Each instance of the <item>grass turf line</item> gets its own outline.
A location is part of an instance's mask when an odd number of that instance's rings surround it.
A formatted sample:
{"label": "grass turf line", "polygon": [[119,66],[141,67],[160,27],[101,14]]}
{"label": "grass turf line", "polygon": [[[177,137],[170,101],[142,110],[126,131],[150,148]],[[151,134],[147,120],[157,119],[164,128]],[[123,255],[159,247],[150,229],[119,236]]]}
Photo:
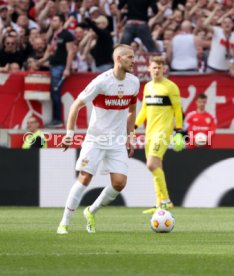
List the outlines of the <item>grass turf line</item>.
{"label": "grass turf line", "polygon": [[140,214],[143,210],[139,208],[106,208],[99,211],[97,215],[97,234],[88,234],[85,230],[85,222],[82,215],[82,208],[78,209],[72,220],[68,235],[60,236],[55,234],[60,219],[62,215],[63,209],[15,208],[0,208],[0,275],[52,275],[141,275],[157,275],[162,276],[199,275],[203,276],[234,275],[234,208],[202,209],[192,209],[176,208],[172,210],[177,224],[171,234],[157,234],[150,229],[149,222],[150,216]]}

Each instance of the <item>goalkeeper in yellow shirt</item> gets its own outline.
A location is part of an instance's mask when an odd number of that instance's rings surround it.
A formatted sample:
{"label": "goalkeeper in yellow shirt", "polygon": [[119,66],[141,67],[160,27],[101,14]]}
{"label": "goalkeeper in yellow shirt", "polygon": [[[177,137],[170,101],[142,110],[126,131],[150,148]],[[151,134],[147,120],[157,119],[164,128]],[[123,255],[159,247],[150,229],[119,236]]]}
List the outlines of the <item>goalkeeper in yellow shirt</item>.
{"label": "goalkeeper in yellow shirt", "polygon": [[183,136],[179,131],[182,129],[183,119],[180,95],[180,91],[176,84],[164,77],[165,69],[165,59],[161,56],[156,56],[151,59],[149,65],[149,70],[152,80],[145,85],[143,95],[142,107],[136,119],[135,129],[147,120],[145,139],[146,138],[145,150],[148,169],[152,172],[156,197],[156,208],[153,208],[143,211],[143,213],[154,213],[157,208],[169,209],[173,207],[173,204],[170,199],[169,196],[162,164],[163,157],[168,147],[175,127],[176,133],[173,138],[174,149],[177,151],[184,149]]}

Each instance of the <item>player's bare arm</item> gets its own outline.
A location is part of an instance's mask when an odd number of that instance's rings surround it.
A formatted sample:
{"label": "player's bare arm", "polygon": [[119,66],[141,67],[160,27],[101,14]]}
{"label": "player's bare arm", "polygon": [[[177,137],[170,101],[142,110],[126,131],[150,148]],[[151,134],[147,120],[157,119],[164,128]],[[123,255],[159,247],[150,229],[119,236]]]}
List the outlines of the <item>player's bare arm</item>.
{"label": "player's bare arm", "polygon": [[134,148],[132,142],[133,137],[134,133],[134,129],[136,117],[136,104],[132,104],[134,105],[130,105],[129,110],[127,124],[127,132],[128,136],[127,143],[127,147],[129,150],[129,157],[132,157],[134,153]]}
{"label": "player's bare arm", "polygon": [[58,146],[58,147],[63,147],[65,152],[71,144],[72,144],[74,132],[74,129],[77,118],[78,113],[80,109],[84,106],[85,106],[85,103],[78,98],[73,102],[73,103],[70,108],[68,117],[67,126],[67,134],[63,137],[62,141]]}

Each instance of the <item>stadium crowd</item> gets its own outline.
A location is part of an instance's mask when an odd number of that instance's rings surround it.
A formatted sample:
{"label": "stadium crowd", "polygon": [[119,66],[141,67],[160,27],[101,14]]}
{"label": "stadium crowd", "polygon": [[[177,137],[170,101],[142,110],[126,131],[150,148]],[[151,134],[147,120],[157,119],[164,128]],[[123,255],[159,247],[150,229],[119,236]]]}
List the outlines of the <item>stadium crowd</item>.
{"label": "stadium crowd", "polygon": [[71,72],[104,71],[112,67],[112,48],[120,42],[130,44],[136,53],[143,52],[152,52],[165,55],[169,66],[172,71],[196,71],[201,72],[228,71],[234,76],[234,4],[233,0],[160,0],[156,1],[130,0],[21,0],[0,0],[0,72],[17,72],[21,70],[37,71],[49,70],[50,64],[47,59],[43,59],[47,50],[52,53],[57,46],[55,42],[58,35],[52,23],[53,17],[59,14],[64,17],[64,26],[73,36],[73,60],[71,64]]}

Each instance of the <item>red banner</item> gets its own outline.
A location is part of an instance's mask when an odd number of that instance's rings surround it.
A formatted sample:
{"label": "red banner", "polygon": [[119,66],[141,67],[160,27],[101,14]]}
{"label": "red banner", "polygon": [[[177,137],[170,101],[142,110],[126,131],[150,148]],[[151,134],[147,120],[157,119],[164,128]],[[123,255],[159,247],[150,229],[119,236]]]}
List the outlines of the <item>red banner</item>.
{"label": "red banner", "polygon": [[[186,113],[195,109],[195,98],[198,93],[205,93],[208,97],[207,110],[217,118],[218,128],[234,129],[234,79],[225,74],[209,74],[205,75],[174,75],[169,77],[180,87],[184,112]],[[49,107],[48,102],[42,101],[30,101],[24,99],[24,93],[25,87],[24,78],[29,73],[21,73],[8,75],[6,74],[0,74],[0,128],[12,128],[17,129],[26,128],[26,120],[31,115],[36,115],[44,123],[48,122]],[[87,73],[83,74],[74,74],[65,80],[62,90],[62,97],[64,120],[66,121],[70,106],[73,101],[85,87],[95,76],[95,74]],[[92,105],[89,105],[80,111],[77,122],[77,128],[82,129],[86,129],[87,127]],[[140,109],[142,96],[143,83],[138,98],[138,110]],[[33,89],[36,89],[34,84]]]}

